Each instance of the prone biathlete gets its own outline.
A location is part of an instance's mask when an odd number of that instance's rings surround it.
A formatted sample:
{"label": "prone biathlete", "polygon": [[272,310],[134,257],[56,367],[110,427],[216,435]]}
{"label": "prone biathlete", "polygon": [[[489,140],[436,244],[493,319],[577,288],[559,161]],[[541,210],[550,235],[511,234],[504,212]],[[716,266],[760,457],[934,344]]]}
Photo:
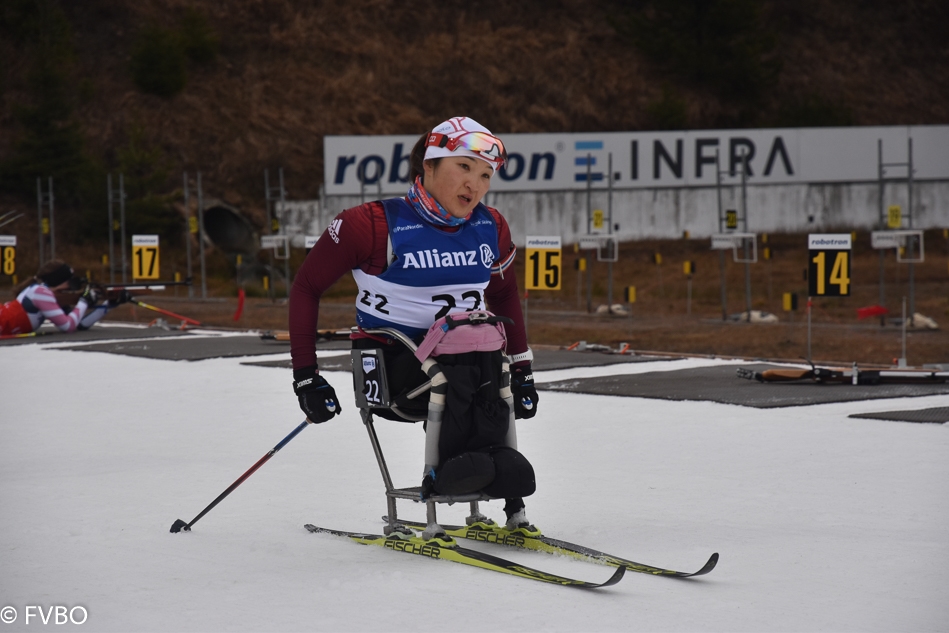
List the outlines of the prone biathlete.
{"label": "prone biathlete", "polygon": [[[87,329],[104,317],[112,307],[129,300],[127,292],[122,293],[118,300],[103,302],[101,295],[96,288],[88,284],[83,288],[73,269],[64,261],[52,260],[41,266],[34,277],[21,283],[14,289],[15,299],[0,305],[0,336],[13,336],[27,334],[37,331],[41,324],[48,319],[61,333]],[[63,309],[55,294],[62,290],[84,290],[75,305],[68,312]]]}

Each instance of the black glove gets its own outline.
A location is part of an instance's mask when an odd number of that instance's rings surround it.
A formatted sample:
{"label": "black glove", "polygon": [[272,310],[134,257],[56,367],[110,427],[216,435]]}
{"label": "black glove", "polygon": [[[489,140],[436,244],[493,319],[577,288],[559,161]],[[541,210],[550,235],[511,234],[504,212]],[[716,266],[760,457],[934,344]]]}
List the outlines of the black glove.
{"label": "black glove", "polygon": [[307,368],[294,370],[294,391],[298,398],[300,406],[310,422],[316,424],[328,421],[334,416],[341,413],[341,408],[335,391],[322,376],[318,374],[315,365]]}
{"label": "black glove", "polygon": [[87,305],[87,310],[95,306],[98,302],[100,298],[99,293],[93,286],[87,285],[79,299],[85,301]]}
{"label": "black glove", "polygon": [[531,364],[527,362],[522,365],[511,368],[511,388],[513,393],[515,414],[515,419],[532,418],[536,413],[539,397],[535,388]]}
{"label": "black glove", "polygon": [[133,300],[133,298],[129,291],[123,288],[118,291],[114,296],[110,296],[108,303],[109,307],[112,308],[125,303],[129,302]]}

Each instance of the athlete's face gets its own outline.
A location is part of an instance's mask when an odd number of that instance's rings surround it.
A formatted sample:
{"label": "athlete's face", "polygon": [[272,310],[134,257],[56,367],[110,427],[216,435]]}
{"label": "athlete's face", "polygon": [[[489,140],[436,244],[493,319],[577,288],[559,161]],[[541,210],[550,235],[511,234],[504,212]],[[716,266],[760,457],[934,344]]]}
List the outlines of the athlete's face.
{"label": "athlete's face", "polygon": [[461,156],[443,158],[436,167],[431,160],[424,161],[424,187],[453,217],[462,218],[467,217],[489,190],[493,169],[487,162],[473,157]]}

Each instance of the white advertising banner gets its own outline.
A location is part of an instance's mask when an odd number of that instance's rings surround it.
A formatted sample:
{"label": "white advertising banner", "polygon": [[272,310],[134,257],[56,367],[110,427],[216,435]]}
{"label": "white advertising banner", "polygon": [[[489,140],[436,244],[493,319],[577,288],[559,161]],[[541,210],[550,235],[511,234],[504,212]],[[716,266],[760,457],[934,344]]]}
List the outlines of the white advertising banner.
{"label": "white advertising banner", "polygon": [[[607,186],[608,165],[612,159],[613,188],[622,189],[714,186],[720,170],[723,184],[736,184],[742,163],[747,163],[747,182],[751,185],[876,181],[878,177],[878,143],[882,142],[883,163],[908,163],[908,141],[912,138],[914,174],[916,180],[949,180],[949,126],[897,126],[891,127],[801,128],[640,132],[537,134],[499,134],[508,149],[509,163],[492,179],[492,191],[542,191],[586,189],[588,176],[592,186],[600,190]],[[355,195],[402,194],[406,191],[410,152],[419,136],[327,136],[324,140],[324,180],[326,195]],[[906,177],[906,167],[891,166],[885,171],[888,178]]]}

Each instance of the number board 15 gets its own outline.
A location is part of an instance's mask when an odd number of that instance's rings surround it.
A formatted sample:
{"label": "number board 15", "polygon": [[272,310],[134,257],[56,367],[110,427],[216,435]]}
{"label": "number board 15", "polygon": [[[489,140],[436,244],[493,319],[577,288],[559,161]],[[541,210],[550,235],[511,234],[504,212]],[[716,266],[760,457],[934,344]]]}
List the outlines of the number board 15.
{"label": "number board 15", "polygon": [[526,236],[526,248],[527,256],[525,270],[526,275],[525,290],[560,290],[561,286],[562,254],[562,241],[560,236]]}

